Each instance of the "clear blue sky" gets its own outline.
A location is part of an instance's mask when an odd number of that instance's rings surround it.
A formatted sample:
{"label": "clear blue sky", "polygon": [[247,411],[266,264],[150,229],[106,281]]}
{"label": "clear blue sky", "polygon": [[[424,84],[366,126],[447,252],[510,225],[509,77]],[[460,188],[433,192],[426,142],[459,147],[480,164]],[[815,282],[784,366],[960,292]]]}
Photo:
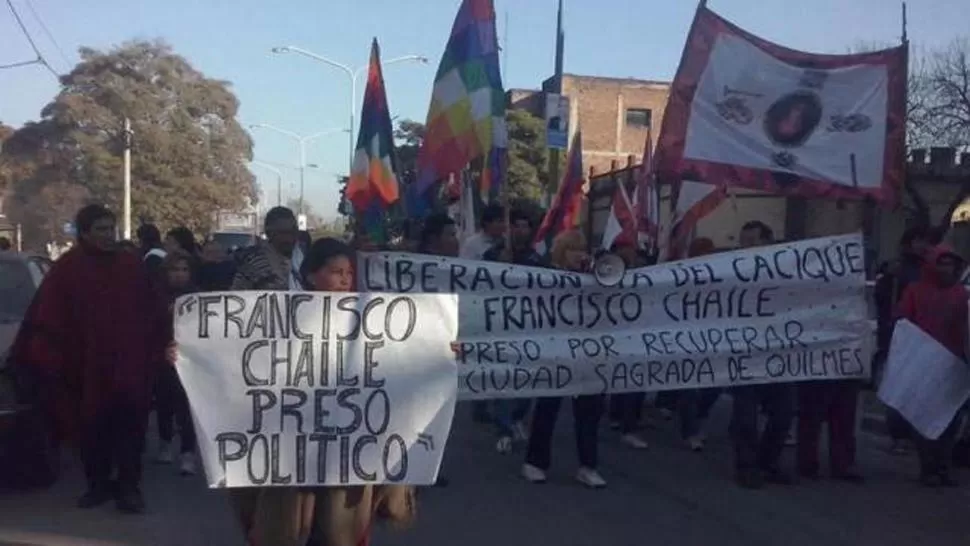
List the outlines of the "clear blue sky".
{"label": "clear blue sky", "polygon": [[[132,38],[163,38],[206,75],[230,81],[241,102],[241,120],[245,123],[268,123],[302,134],[348,125],[349,83],[343,73],[295,55],[271,55],[268,50],[275,45],[296,45],[352,66],[366,63],[372,36],[380,38],[384,59],[416,53],[430,58],[429,65],[402,64],[384,69],[392,115],[424,121],[432,80],[460,0],[29,0],[67,56],[65,60],[42,30],[24,0],[14,0],[40,48],[57,70],[64,71],[77,60],[76,49],[81,45],[103,48]],[[566,72],[580,74],[666,80],[673,76],[696,4],[695,0],[566,0]],[[708,6],[746,29],[787,46],[811,51],[842,52],[861,42],[894,43],[900,35],[900,7],[896,0],[709,0]],[[504,75],[506,87],[536,88],[553,70],[556,0],[496,0],[500,41],[508,37]],[[909,0],[909,37],[915,48],[935,48],[970,32],[969,0]],[[38,66],[0,71],[0,121],[17,126],[38,116],[41,108],[58,92],[53,76]],[[337,189],[333,173],[346,172],[348,147],[345,133],[321,138],[308,147],[308,162],[321,165],[321,171],[307,174],[307,194],[317,211],[328,217],[335,215]],[[0,2],[0,64],[30,59],[32,54],[5,6]],[[298,163],[296,143],[271,132],[256,132],[256,159],[284,164]],[[258,177],[271,200],[275,200],[275,176],[257,168]],[[295,196],[297,171],[286,172]]]}

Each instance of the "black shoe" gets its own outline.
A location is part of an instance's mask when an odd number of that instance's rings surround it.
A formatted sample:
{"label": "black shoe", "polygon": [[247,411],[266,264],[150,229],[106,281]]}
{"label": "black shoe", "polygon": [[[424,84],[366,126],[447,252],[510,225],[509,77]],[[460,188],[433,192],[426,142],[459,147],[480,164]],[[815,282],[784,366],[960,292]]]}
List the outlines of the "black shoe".
{"label": "black shoe", "polygon": [[755,490],[763,488],[764,483],[764,479],[762,475],[759,471],[752,469],[746,470],[739,470],[736,475],[736,481],[737,485],[745,489]]}
{"label": "black shoe", "polygon": [[816,470],[800,470],[798,475],[802,478],[814,481],[820,480],[820,473]]}
{"label": "black shoe", "polygon": [[78,508],[87,509],[98,507],[108,502],[114,498],[114,493],[106,483],[102,485],[93,486],[86,491],[79,499],[77,503]]}
{"label": "black shoe", "polygon": [[138,488],[120,493],[117,500],[116,505],[118,510],[124,513],[131,514],[141,514],[145,512],[145,503],[142,495]]}
{"label": "black shoe", "polygon": [[765,482],[777,485],[794,485],[796,481],[793,476],[779,469],[770,469],[762,471]]}

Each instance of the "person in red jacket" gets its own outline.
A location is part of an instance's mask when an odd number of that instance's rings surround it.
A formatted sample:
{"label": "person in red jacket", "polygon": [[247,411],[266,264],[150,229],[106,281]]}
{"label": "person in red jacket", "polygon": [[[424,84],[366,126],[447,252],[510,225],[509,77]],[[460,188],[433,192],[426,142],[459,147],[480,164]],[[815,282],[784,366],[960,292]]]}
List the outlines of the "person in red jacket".
{"label": "person in red jacket", "polygon": [[[918,327],[960,358],[965,360],[968,331],[968,296],[965,288],[959,283],[960,275],[965,265],[964,260],[946,245],[940,245],[930,250],[927,254],[920,280],[907,286],[899,304],[897,316],[908,320]],[[949,475],[950,459],[959,421],[955,419],[937,440],[930,440],[915,433],[919,454],[922,483],[927,486],[953,486],[957,484]]]}
{"label": "person in red jacket", "polygon": [[[54,263],[35,296],[11,352],[15,363],[33,378],[42,397],[39,403],[51,420],[59,438],[79,446],[88,488],[77,504],[82,508],[93,508],[114,499],[120,511],[140,514],[145,508],[140,488],[142,447],[152,400],[152,387],[164,361],[166,315],[140,258],[131,253],[119,251],[115,238],[116,222],[114,214],[100,205],[89,205],[77,212],[78,243]],[[116,470],[117,480],[111,478]]]}

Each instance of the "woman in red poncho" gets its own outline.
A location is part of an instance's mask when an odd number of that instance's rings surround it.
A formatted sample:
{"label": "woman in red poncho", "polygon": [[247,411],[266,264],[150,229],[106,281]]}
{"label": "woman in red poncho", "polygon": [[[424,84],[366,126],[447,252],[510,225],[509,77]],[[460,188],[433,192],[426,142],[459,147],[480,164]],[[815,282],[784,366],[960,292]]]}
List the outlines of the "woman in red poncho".
{"label": "woman in red poncho", "polygon": [[[954,354],[965,361],[967,357],[968,315],[967,291],[960,282],[960,274],[965,266],[965,261],[948,246],[940,245],[926,252],[921,278],[905,288],[897,309],[898,318],[907,319]],[[939,438],[932,440],[914,432],[919,454],[921,483],[927,487],[954,486],[958,484],[950,475],[952,452],[961,419],[955,418]]]}
{"label": "woman in red poncho", "polygon": [[[130,513],[144,512],[144,502],[140,491],[141,455],[154,380],[164,360],[165,312],[138,257],[118,250],[114,238],[116,223],[114,214],[98,204],[81,208],[76,218],[79,243],[55,262],[31,304],[12,351],[13,361],[36,384],[39,401],[51,419],[59,438],[78,445],[89,488],[77,504],[88,509],[116,498],[118,509]],[[117,471],[117,483],[112,481],[112,472]]]}

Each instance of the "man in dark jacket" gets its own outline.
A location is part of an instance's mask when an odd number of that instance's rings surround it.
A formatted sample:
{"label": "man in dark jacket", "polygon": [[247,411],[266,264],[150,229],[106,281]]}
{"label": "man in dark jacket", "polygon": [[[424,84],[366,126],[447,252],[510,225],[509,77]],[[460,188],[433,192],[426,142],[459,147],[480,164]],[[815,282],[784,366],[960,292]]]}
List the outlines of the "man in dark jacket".
{"label": "man in dark jacket", "polygon": [[298,230],[296,217],[291,209],[284,207],[274,207],[268,211],[264,223],[264,231],[267,239],[250,248],[237,251],[237,262],[235,275],[231,286],[231,290],[302,290],[302,277],[299,273],[303,258],[303,254],[298,244]]}
{"label": "man in dark jacket", "polygon": [[[733,406],[730,428],[735,450],[736,479],[739,486],[750,489],[760,489],[765,482],[782,485],[793,484],[793,479],[778,466],[786,439],[793,419],[794,385],[789,383],[769,383],[761,385],[747,385],[732,388]],[[774,241],[772,229],[761,221],[750,221],[742,227],[739,238],[740,248],[748,248],[771,245]],[[766,423],[763,430],[759,430],[759,408],[766,417]]]}
{"label": "man in dark jacket", "polygon": [[[931,245],[931,235],[928,229],[920,227],[906,229],[900,241],[900,255],[897,261],[889,265],[886,272],[877,277],[873,295],[877,310],[877,350],[874,359],[874,376],[879,376],[887,354],[892,335],[895,318],[895,309],[906,287],[920,279],[924,256]],[[886,407],[886,421],[889,434],[892,441],[891,452],[899,454],[905,453],[904,441],[909,438],[909,425],[894,409]]]}
{"label": "man in dark jacket", "polygon": [[544,259],[534,250],[533,241],[536,227],[532,218],[524,211],[513,209],[510,213],[509,220],[510,226],[511,254],[505,253],[505,240],[503,239],[483,254],[483,259],[487,261],[499,261],[534,267],[542,267],[546,266]]}
{"label": "man in dark jacket", "polygon": [[[535,225],[531,217],[523,211],[512,209],[509,216],[509,239],[511,243],[511,252],[506,252],[504,239],[483,254],[483,259],[487,261],[497,261],[526,266],[541,267],[545,265],[541,257],[536,253],[532,244],[534,236]],[[507,400],[497,399],[492,402],[491,416],[498,430],[497,452],[504,454],[510,452],[514,441],[525,441],[528,437],[527,427],[525,423],[531,404],[530,399],[513,399]]]}

